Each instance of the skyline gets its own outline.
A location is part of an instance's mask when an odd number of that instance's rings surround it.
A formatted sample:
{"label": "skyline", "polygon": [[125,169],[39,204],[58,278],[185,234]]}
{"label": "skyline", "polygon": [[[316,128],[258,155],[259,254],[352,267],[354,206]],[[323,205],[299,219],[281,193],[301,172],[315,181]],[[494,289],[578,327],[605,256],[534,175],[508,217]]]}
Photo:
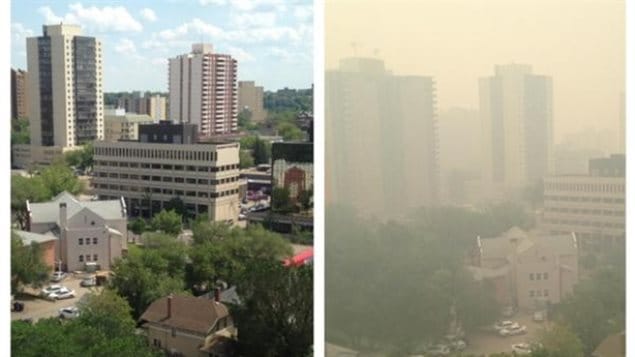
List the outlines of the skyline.
{"label": "skyline", "polygon": [[[619,126],[620,93],[625,89],[625,40],[624,1],[583,2],[568,0],[526,2],[522,1],[481,0],[469,1],[400,1],[388,7],[381,2],[369,2],[364,4],[365,17],[360,18],[352,16],[359,6],[359,0],[326,1],[325,34],[325,68],[330,69],[337,67],[339,59],[351,56],[381,58],[388,69],[397,74],[432,76],[437,84],[438,104],[439,112],[455,107],[478,111],[478,79],[493,75],[495,66],[513,63],[531,65],[535,74],[553,77],[554,138],[557,143],[567,135],[589,128],[601,130],[610,129],[616,133]],[[405,40],[396,41],[397,36]]]}
{"label": "skyline", "polygon": [[313,82],[313,9],[311,0],[170,0],[154,1],[144,0],[131,3],[116,1],[105,4],[99,1],[64,1],[55,2],[45,1],[12,2],[11,10],[11,67],[26,69],[26,37],[42,36],[42,25],[62,23],[81,25],[83,35],[97,38],[102,42],[104,51],[104,92],[143,90],[167,92],[168,88],[168,59],[189,52],[193,43],[211,43],[217,52],[231,55],[238,60],[238,80],[252,80],[270,90],[288,88],[309,88]]}

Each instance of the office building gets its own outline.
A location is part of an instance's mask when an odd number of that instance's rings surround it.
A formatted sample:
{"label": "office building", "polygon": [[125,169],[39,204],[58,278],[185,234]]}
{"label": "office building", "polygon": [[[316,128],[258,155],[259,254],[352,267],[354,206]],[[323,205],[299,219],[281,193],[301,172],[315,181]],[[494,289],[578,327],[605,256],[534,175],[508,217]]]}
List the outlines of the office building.
{"label": "office building", "polygon": [[169,86],[170,120],[178,122],[196,124],[201,136],[205,137],[229,134],[236,132],[238,128],[237,118],[238,112],[237,61],[229,55],[214,53],[211,44],[193,44],[191,53],[182,55],[169,59]]}
{"label": "office building", "polygon": [[552,99],[552,81],[550,77],[532,74],[531,66],[518,64],[496,65],[494,76],[479,79],[480,111],[483,134],[483,178],[486,189],[499,193],[508,194],[521,190],[526,186],[552,173],[552,146],[553,140]]}
{"label": "office building", "polygon": [[607,158],[589,160],[589,175],[579,176],[560,176],[546,177],[544,181],[544,209],[539,221],[539,226],[542,230],[558,234],[566,232],[575,232],[579,239],[581,246],[591,249],[609,245],[605,243],[623,243],[625,236],[625,155],[613,155]]}
{"label": "office building", "polygon": [[189,216],[205,215],[212,221],[236,222],[240,211],[238,195],[239,181],[239,143],[198,143],[197,127],[192,124],[174,124],[164,121],[157,124],[139,125],[139,141],[95,142],[93,185],[95,193],[102,199],[123,196],[131,215],[136,216],[150,217],[169,205],[170,201],[178,197],[183,203]]}
{"label": "office building", "polygon": [[254,81],[238,81],[238,106],[239,112],[246,110],[251,113],[251,121],[255,123],[263,122],[266,118],[267,113],[264,107],[264,89],[260,86],[256,86]]}
{"label": "office building", "polygon": [[103,121],[102,62],[102,53],[101,42],[93,37],[82,36],[80,26],[60,24],[43,26],[43,36],[27,38],[27,55],[28,73],[27,90],[30,97],[28,108],[31,136],[31,145],[51,147],[72,148],[103,138],[104,134]]}
{"label": "office building", "polygon": [[341,61],[338,69],[327,71],[326,78],[325,116],[326,122],[326,202],[350,205],[366,215],[384,215],[401,216],[415,208],[438,203],[438,144],[436,114],[436,90],[433,78],[418,76],[397,76],[386,70],[382,60],[363,58],[348,58]]}
{"label": "office building", "polygon": [[118,108],[123,108],[126,112],[150,116],[154,121],[167,120],[167,98],[158,94],[156,95],[143,94],[139,92],[133,92],[133,93],[119,98],[117,104]]}
{"label": "office building", "polygon": [[11,118],[14,119],[23,118],[27,118],[27,110],[28,96],[26,88],[27,76],[27,72],[21,69],[15,69],[11,68]]}
{"label": "office building", "polygon": [[142,124],[150,124],[154,122],[153,118],[146,114],[142,114],[126,113],[124,109],[106,109],[105,122],[105,135],[104,140],[107,141],[132,140],[138,140],[138,127]]}

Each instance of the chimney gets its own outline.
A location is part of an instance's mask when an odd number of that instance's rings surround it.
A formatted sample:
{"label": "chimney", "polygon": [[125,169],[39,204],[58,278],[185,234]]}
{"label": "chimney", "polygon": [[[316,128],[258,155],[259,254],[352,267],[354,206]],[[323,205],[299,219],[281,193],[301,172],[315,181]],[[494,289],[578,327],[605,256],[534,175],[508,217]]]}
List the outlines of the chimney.
{"label": "chimney", "polygon": [[59,204],[60,211],[59,209],[59,224],[61,229],[65,227],[66,227],[67,217],[67,207],[66,203],[63,202]]}
{"label": "chimney", "polygon": [[172,294],[170,294],[167,298],[167,318],[169,318],[171,317],[172,307]]}
{"label": "chimney", "polygon": [[218,287],[216,287],[214,291],[214,301],[217,303],[221,302],[220,301],[220,288]]}

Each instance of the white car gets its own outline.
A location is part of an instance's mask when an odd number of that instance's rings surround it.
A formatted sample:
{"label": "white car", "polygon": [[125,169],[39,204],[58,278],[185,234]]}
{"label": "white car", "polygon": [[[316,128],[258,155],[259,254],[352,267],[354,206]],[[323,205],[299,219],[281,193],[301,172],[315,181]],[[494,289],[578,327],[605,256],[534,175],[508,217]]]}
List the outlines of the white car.
{"label": "white car", "polygon": [[62,287],[61,289],[48,295],[48,298],[52,300],[57,300],[73,298],[75,295],[75,291],[67,288],[66,287]]}
{"label": "white car", "polygon": [[42,296],[47,297],[51,294],[56,292],[62,289],[64,287],[61,285],[56,285],[50,285],[42,290],[41,293]]}
{"label": "white car", "polygon": [[508,328],[514,328],[519,327],[519,324],[509,320],[504,320],[506,321],[500,321],[495,324],[494,327],[497,331]]}
{"label": "white car", "polygon": [[536,322],[543,322],[545,319],[545,315],[547,314],[543,311],[535,311],[533,315],[533,320]]}
{"label": "white car", "polygon": [[517,344],[513,344],[512,346],[512,350],[514,354],[519,355],[528,355],[532,353],[532,349],[530,344],[526,343],[519,343]]}
{"label": "white car", "polygon": [[504,328],[498,332],[503,337],[524,334],[528,331],[526,331],[526,326],[512,326],[514,327]]}
{"label": "white car", "polygon": [[63,308],[59,310],[59,317],[65,319],[71,319],[76,318],[78,317],[80,313],[78,308],[73,306],[69,307]]}
{"label": "white car", "polygon": [[425,355],[428,356],[446,356],[450,355],[451,351],[449,347],[445,345],[440,344],[438,345],[432,346],[431,348],[426,351]]}
{"label": "white car", "polygon": [[66,278],[66,273],[59,271],[57,271],[52,274],[51,281],[55,282],[59,282]]}

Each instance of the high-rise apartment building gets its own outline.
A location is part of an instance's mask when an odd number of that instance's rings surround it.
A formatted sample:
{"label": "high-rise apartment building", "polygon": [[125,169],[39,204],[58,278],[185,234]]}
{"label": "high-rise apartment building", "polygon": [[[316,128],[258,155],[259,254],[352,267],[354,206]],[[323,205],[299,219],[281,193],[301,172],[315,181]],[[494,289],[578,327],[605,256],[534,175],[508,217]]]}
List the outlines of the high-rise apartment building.
{"label": "high-rise apartment building", "polygon": [[138,92],[134,92],[130,95],[127,95],[119,98],[117,105],[119,108],[123,108],[126,112],[149,116],[156,121],[167,120],[167,98],[160,95],[148,95]]}
{"label": "high-rise apartment building", "polygon": [[248,110],[251,114],[251,122],[263,122],[266,118],[267,113],[264,108],[264,88],[261,86],[256,86],[254,81],[238,81],[238,105],[239,111]]}
{"label": "high-rise apartment building", "polygon": [[27,108],[28,98],[26,88],[27,76],[27,72],[21,69],[11,69],[11,119],[23,118],[27,117]]}
{"label": "high-rise apartment building", "polygon": [[63,148],[72,148],[104,137],[103,121],[102,62],[102,52],[101,43],[93,37],[82,36],[80,26],[60,24],[43,26],[43,36],[27,38],[28,90],[30,97],[28,108],[31,134],[31,146],[55,146]]}
{"label": "high-rise apartment building", "polygon": [[552,144],[553,140],[552,99],[552,82],[550,77],[532,74],[531,66],[518,64],[496,65],[494,76],[479,79],[480,111],[483,133],[484,160],[482,177],[485,185],[496,192],[513,192],[549,174],[552,170]]}
{"label": "high-rise apartment building", "polygon": [[438,181],[438,169],[435,86],[432,78],[417,76],[396,76],[385,69],[383,61],[369,58],[348,58],[341,61],[338,69],[326,72],[326,87],[326,185],[327,202],[350,205],[362,213],[370,215],[401,215],[410,209],[437,203]]}
{"label": "high-rise apartment building", "polygon": [[238,112],[237,61],[229,55],[214,53],[211,44],[193,44],[191,53],[178,56],[169,60],[169,94],[170,120],[178,122],[196,124],[202,137],[217,135],[229,134],[237,131],[238,126],[237,119]]}

